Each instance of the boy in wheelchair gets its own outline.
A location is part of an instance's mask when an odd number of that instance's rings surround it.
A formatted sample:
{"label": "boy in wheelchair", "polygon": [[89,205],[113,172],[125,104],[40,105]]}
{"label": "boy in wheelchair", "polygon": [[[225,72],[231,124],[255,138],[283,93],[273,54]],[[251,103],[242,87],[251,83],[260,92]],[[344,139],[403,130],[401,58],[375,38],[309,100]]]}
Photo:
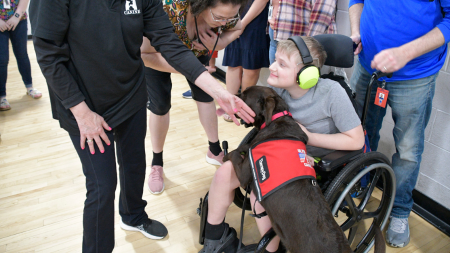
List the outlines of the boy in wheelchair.
{"label": "boy in wheelchair", "polygon": [[[326,59],[326,52],[318,41],[311,37],[297,37],[290,40],[280,41],[277,47],[276,60],[270,67],[270,75],[267,82],[288,104],[293,117],[308,136],[307,152],[309,156],[321,157],[335,150],[357,150],[362,148],[364,144],[364,135],[360,120],[353,107],[348,96],[340,84],[332,80],[319,78],[319,71]],[[199,252],[236,252],[238,241],[235,230],[229,227],[224,221],[227,210],[233,200],[235,190],[240,184],[231,162],[227,161],[217,170],[212,181],[208,198],[208,211],[205,235],[204,248]],[[271,228],[270,219],[266,216],[255,220],[259,230],[262,235]],[[269,252],[277,252],[280,239],[276,236],[265,250]],[[256,213],[264,212],[263,208],[257,201],[254,207]],[[252,191],[250,198],[254,204],[256,198]],[[304,56],[308,54],[312,56],[312,63]]]}

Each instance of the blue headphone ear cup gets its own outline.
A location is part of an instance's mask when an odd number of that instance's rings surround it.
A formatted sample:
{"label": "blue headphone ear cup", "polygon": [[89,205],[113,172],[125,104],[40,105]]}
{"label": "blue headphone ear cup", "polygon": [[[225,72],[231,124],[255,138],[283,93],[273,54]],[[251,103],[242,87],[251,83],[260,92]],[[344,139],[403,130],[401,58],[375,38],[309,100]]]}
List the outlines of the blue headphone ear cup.
{"label": "blue headphone ear cup", "polygon": [[320,71],[316,66],[312,65],[307,65],[302,68],[299,72],[297,76],[297,82],[302,89],[307,89],[311,88],[316,85],[320,76]]}

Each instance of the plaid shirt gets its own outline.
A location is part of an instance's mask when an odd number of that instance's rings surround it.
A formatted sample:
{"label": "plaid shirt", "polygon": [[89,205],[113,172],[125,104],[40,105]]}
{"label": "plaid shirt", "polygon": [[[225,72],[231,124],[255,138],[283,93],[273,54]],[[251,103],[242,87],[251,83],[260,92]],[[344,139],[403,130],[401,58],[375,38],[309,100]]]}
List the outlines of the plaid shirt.
{"label": "plaid shirt", "polygon": [[336,0],[277,0],[281,2],[279,8],[274,24],[274,38],[278,41],[287,39],[292,36],[313,36],[318,34],[331,33],[336,33],[335,13],[336,9]]}

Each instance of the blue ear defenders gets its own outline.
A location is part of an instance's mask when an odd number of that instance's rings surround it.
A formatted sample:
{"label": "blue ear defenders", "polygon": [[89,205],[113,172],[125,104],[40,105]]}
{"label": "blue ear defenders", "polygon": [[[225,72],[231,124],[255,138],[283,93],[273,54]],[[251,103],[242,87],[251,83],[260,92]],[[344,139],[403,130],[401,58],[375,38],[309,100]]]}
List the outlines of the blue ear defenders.
{"label": "blue ear defenders", "polygon": [[297,74],[297,78],[296,80],[299,85],[301,89],[307,89],[311,88],[316,85],[320,76],[320,70],[316,66],[312,65],[313,59],[308,48],[303,40],[300,36],[294,36],[289,38],[289,40],[293,41],[296,45],[300,53],[304,66]]}

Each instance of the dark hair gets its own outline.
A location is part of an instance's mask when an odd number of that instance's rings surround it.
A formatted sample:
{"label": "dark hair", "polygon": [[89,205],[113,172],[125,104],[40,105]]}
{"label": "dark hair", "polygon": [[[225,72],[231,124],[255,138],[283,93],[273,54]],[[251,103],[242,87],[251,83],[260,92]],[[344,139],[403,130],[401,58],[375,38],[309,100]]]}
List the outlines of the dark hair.
{"label": "dark hair", "polygon": [[245,5],[246,5],[248,0],[188,0],[188,4],[190,5],[191,11],[194,16],[198,16],[201,13],[208,8],[213,8],[219,3],[225,4],[240,5],[240,10],[242,10]]}

